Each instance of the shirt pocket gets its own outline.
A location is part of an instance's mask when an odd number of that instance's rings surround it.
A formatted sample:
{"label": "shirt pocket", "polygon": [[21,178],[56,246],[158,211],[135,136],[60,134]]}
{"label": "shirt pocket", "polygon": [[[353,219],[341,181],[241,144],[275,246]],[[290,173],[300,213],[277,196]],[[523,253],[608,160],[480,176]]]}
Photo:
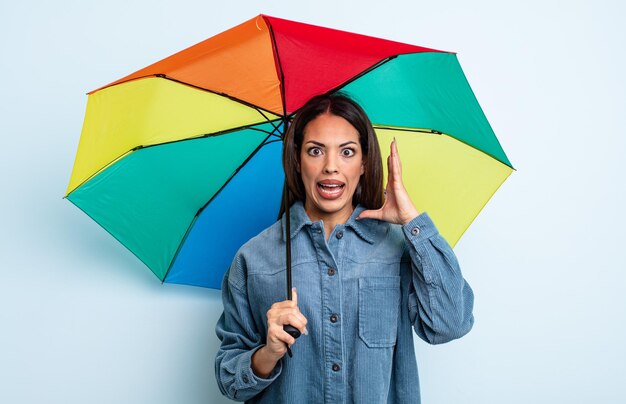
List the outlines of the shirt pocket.
{"label": "shirt pocket", "polygon": [[359,279],[359,336],[368,347],[373,348],[393,347],[396,343],[397,335],[398,320],[400,309],[400,276],[388,276],[384,277],[368,277]]}

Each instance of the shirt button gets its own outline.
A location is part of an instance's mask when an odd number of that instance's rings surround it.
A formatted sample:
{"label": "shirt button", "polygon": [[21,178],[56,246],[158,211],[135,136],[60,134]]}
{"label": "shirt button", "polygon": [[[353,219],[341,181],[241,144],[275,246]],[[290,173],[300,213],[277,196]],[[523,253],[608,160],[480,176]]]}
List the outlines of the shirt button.
{"label": "shirt button", "polygon": [[249,379],[247,375],[243,375],[242,379],[245,384],[248,384],[249,383]]}
{"label": "shirt button", "polygon": [[411,229],[411,233],[413,236],[417,236],[418,235],[420,230],[419,229],[418,227],[415,227]]}
{"label": "shirt button", "polygon": [[338,231],[336,234],[336,238],[339,239],[341,239],[343,236],[343,231]]}
{"label": "shirt button", "polygon": [[338,372],[341,368],[339,364],[336,363],[332,365],[332,370],[336,372]]}
{"label": "shirt button", "polygon": [[330,317],[331,324],[332,323],[336,323],[338,320],[338,316],[336,314],[332,314]]}
{"label": "shirt button", "polygon": [[329,276],[334,276],[336,272],[337,271],[333,268],[328,268],[328,271],[327,272]]}

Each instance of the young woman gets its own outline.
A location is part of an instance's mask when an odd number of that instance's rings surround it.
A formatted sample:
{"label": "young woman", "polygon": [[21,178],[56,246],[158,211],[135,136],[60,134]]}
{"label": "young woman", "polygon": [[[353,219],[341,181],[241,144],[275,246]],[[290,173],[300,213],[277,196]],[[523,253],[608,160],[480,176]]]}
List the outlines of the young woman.
{"label": "young woman", "polygon": [[[400,159],[394,139],[390,147],[388,183],[383,193],[381,155],[372,125],[363,110],[353,101],[343,95],[321,95],[313,98],[299,110],[286,135],[283,153],[283,163],[290,194],[291,232],[285,233],[284,217],[241,247],[224,279],[222,288],[224,311],[216,327],[217,334],[222,342],[216,358],[216,376],[221,392],[234,400],[264,403],[419,403],[419,385],[412,330],[427,343],[439,344],[461,337],[472,328],[473,292],[462,276],[455,254],[426,213],[417,211],[403,185]],[[292,241],[293,300],[285,300],[285,270],[284,253],[286,236]],[[303,334],[297,341],[282,329],[286,323],[296,327]],[[294,352],[293,358],[285,357],[288,345]]]}

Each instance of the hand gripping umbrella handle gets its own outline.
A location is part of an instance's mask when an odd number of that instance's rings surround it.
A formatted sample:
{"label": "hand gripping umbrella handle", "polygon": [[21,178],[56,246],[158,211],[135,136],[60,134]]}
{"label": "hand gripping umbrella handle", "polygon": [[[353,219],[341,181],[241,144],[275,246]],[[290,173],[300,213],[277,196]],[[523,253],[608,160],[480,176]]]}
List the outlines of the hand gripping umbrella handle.
{"label": "hand gripping umbrella handle", "polygon": [[[290,263],[290,241],[287,242],[288,246],[287,248],[288,252],[288,271],[287,275],[288,293],[288,300],[292,300],[291,278]],[[289,324],[283,325],[283,330],[295,339],[300,337],[301,333],[298,329],[293,326]],[[293,356],[292,352],[289,346],[287,346],[287,352],[290,358],[294,357]],[[289,216],[289,213],[286,214]],[[289,223],[289,220],[286,221]],[[289,227],[289,225],[286,226]]]}

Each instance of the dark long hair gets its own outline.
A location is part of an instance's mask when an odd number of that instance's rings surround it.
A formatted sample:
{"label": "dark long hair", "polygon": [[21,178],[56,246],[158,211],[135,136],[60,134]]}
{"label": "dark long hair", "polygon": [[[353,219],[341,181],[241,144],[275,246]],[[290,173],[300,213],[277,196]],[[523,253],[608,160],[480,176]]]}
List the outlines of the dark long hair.
{"label": "dark long hair", "polygon": [[383,204],[383,177],[381,153],[377,138],[371,123],[363,109],[353,100],[344,94],[335,93],[319,95],[312,98],[299,109],[284,136],[283,153],[283,165],[286,183],[288,190],[284,189],[279,215],[279,219],[285,211],[284,199],[287,191],[287,203],[289,207],[296,201],[305,201],[306,195],[303,183],[298,169],[301,149],[304,136],[304,130],[307,124],[323,113],[328,113],[344,118],[359,132],[359,142],[363,153],[364,173],[360,178],[352,202],[355,207],[358,203],[368,209],[379,209]]}

